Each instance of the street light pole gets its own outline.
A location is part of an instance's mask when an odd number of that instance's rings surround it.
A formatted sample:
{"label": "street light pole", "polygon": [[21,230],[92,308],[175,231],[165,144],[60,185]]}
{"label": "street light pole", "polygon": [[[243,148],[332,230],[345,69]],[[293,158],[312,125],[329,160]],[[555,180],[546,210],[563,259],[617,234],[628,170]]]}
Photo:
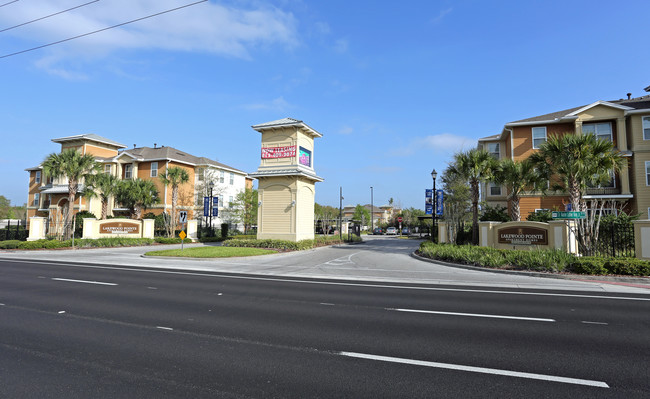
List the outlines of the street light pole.
{"label": "street light pole", "polygon": [[208,203],[209,207],[208,211],[209,215],[208,214],[209,219],[210,235],[212,236],[213,231],[212,224],[212,211],[213,191],[214,184],[211,180],[208,186],[210,190],[209,201]]}
{"label": "street light pole", "polygon": [[373,188],[372,186],[370,187],[371,191],[371,210],[370,214],[371,222],[371,227],[370,234],[374,234],[374,219],[373,215],[374,211],[373,196]]}
{"label": "street light pole", "polygon": [[431,174],[433,181],[433,190],[432,195],[433,199],[432,204],[433,202],[432,219],[432,225],[431,238],[432,242],[435,242],[434,236],[434,232],[436,229],[436,216],[437,206],[436,183],[437,172],[434,168]]}
{"label": "street light pole", "polygon": [[340,199],[339,218],[339,232],[340,240],[342,240],[342,200],[344,199],[342,195],[342,187],[340,187]]}

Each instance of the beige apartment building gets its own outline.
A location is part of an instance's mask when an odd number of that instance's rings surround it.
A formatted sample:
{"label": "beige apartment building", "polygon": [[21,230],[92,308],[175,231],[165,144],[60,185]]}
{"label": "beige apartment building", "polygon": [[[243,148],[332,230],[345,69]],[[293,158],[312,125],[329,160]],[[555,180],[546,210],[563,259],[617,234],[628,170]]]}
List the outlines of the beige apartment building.
{"label": "beige apartment building", "polygon": [[[550,135],[593,133],[599,138],[613,142],[615,147],[622,153],[627,162],[627,167],[616,173],[612,172],[612,178],[609,183],[601,186],[588,188],[585,199],[594,199],[613,200],[625,206],[625,210],[634,214],[640,213],[641,219],[650,219],[650,95],[633,98],[629,92],[626,99],[607,101],[600,100],[586,105],[507,123],[500,134],[479,139],[478,147],[485,149],[498,159],[508,158],[518,161],[522,161],[535,152]],[[530,213],[541,209],[564,210],[568,200],[566,193],[559,191],[541,195],[541,193],[528,193],[523,195],[520,201],[521,216],[524,220]],[[509,207],[504,187],[488,182],[481,187],[482,199],[490,206],[500,206]],[[650,86],[643,89],[650,93]]]}
{"label": "beige apartment building", "polygon": [[[102,172],[111,174],[121,179],[132,179],[139,178],[153,181],[158,190],[160,202],[145,211],[158,214],[171,211],[172,195],[171,187],[164,186],[159,178],[168,168],[177,167],[185,169],[190,177],[189,182],[179,187],[179,210],[188,210],[188,220],[202,216],[203,196],[208,194],[208,182],[214,183],[213,195],[220,197],[220,209],[229,207],[238,193],[247,187],[252,188],[252,180],[245,172],[204,157],[198,157],[169,146],[136,147],[129,149],[125,145],[94,134],[80,134],[51,140],[61,146],[61,151],[73,148],[84,154],[91,154],[102,167]],[[52,222],[62,222],[64,210],[69,209],[67,178],[53,179],[43,175],[42,165],[26,169],[29,173],[28,204],[28,217],[38,216],[45,217]],[[101,213],[101,201],[97,198],[86,198],[78,195],[72,208],[75,214],[80,211],[89,211],[99,217]],[[108,211],[109,215],[124,215],[127,210],[111,199]],[[218,217],[212,223],[218,226],[221,221]],[[79,190],[83,189],[83,181]]]}

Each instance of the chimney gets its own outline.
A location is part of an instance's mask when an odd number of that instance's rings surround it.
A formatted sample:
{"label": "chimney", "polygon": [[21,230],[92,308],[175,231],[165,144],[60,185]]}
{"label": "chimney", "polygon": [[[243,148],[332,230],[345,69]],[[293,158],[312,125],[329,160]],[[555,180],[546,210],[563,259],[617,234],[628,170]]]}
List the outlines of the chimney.
{"label": "chimney", "polygon": [[631,98],[632,93],[627,93],[627,99],[630,100]]}
{"label": "chimney", "polygon": [[154,149],[158,148],[157,147],[157,143],[154,143]]}
{"label": "chimney", "polygon": [[136,144],[133,144],[133,148],[135,149],[136,148]]}

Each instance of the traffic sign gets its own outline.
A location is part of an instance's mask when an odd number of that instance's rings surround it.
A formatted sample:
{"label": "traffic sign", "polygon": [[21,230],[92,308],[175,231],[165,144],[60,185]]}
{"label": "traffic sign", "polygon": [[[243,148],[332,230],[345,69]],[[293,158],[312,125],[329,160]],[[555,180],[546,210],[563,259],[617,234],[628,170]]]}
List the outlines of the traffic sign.
{"label": "traffic sign", "polygon": [[186,223],[187,221],[187,211],[180,211],[179,214],[179,222],[182,223]]}
{"label": "traffic sign", "polygon": [[187,237],[186,233],[183,231],[182,230],[179,234],[179,237],[183,240]]}
{"label": "traffic sign", "polygon": [[552,218],[555,219],[585,219],[587,214],[583,211],[553,211],[552,214]]}
{"label": "traffic sign", "polygon": [[398,217],[397,220],[397,221],[401,223],[403,220],[403,218],[402,217]]}

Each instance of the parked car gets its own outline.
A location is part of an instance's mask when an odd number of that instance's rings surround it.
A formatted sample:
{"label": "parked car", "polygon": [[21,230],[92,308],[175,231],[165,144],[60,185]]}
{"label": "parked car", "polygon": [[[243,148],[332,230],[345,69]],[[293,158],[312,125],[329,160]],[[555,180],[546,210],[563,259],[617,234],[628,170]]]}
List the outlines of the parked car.
{"label": "parked car", "polygon": [[393,227],[388,227],[386,231],[386,234],[389,235],[397,235],[398,233],[398,232],[397,228]]}
{"label": "parked car", "polygon": [[407,227],[406,227],[402,229],[402,235],[409,235],[410,233],[410,229]]}
{"label": "parked car", "polygon": [[383,230],[380,228],[374,228],[373,233],[373,235],[381,235],[383,234]]}

